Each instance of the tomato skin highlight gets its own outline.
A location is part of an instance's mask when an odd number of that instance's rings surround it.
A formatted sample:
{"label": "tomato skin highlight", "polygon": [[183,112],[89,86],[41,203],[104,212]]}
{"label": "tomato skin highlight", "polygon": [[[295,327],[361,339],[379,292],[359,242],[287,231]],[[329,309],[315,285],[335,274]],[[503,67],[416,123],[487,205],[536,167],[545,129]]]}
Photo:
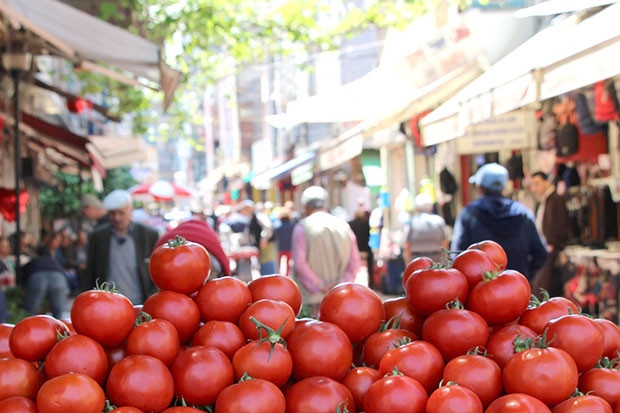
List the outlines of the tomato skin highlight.
{"label": "tomato skin highlight", "polygon": [[506,253],[499,243],[491,240],[485,240],[471,245],[466,249],[477,249],[482,251],[486,253],[495,263],[500,271],[505,269],[507,265],[508,258]]}
{"label": "tomato skin highlight", "polygon": [[406,296],[409,303],[414,312],[426,316],[440,310],[445,309],[446,304],[457,299],[462,303],[466,302],[469,291],[469,286],[466,277],[459,271],[455,269],[427,269],[414,272],[407,282],[406,289]]}
{"label": "tomato skin highlight", "polygon": [[600,397],[606,400],[610,405],[614,406],[620,403],[620,380],[620,370],[613,368],[593,368],[582,373],[579,379],[579,389],[584,393],[589,393]]}
{"label": "tomato skin highlight", "polygon": [[255,378],[230,385],[220,392],[215,403],[215,413],[234,413],[238,412],[257,413],[265,412],[276,413],[285,413],[286,409],[286,400],[284,395],[278,387],[269,381]]}
{"label": "tomato skin highlight", "polygon": [[213,320],[228,321],[237,324],[238,320],[241,315],[252,301],[252,295],[246,284],[242,281],[234,277],[226,276],[210,280],[201,287],[194,299],[199,309],[201,319],[204,323]]}
{"label": "tomato skin highlight", "polygon": [[418,381],[410,377],[397,375],[383,377],[372,384],[364,397],[364,413],[371,413],[396,412],[407,413],[424,413],[428,397],[426,390]]}
{"label": "tomato skin highlight", "polygon": [[497,399],[489,405],[485,413],[551,413],[551,409],[541,401],[529,395],[521,393],[511,393],[503,396]]}
{"label": "tomato skin highlight", "polygon": [[290,386],[287,391],[285,396],[286,400],[286,409],[287,413],[313,413],[336,412],[339,407],[342,412],[345,408],[350,412],[355,411],[354,399],[349,390],[343,384],[324,376],[312,376],[299,381]]}
{"label": "tomato skin highlight", "polygon": [[474,392],[479,398],[483,406],[486,407],[494,400],[498,398],[502,393],[503,388],[502,383],[502,370],[492,358],[478,354],[466,354],[455,358],[449,361],[445,366],[442,379],[443,383],[454,382]]}
{"label": "tomato skin highlight", "polygon": [[58,335],[68,334],[69,330],[63,322],[47,315],[34,315],[25,318],[16,323],[11,330],[9,337],[9,348],[12,355],[17,358],[32,362],[42,361],[56,343]]}
{"label": "tomato skin highlight", "polygon": [[483,405],[478,396],[472,390],[460,385],[456,384],[454,385],[445,385],[435,390],[428,399],[425,412],[428,413],[460,413],[464,412],[473,413],[483,413]]}
{"label": "tomato skin highlight", "polygon": [[28,398],[21,396],[14,396],[0,401],[0,413],[38,413],[38,411],[35,402]]}
{"label": "tomato skin highlight", "polygon": [[218,348],[226,354],[229,359],[232,359],[236,351],[246,344],[247,341],[243,333],[236,324],[226,321],[212,320],[199,327],[192,339],[192,346],[210,346]]}
{"label": "tomato skin highlight", "polygon": [[604,337],[602,329],[588,317],[581,315],[575,314],[573,315],[566,315],[552,320],[546,325],[547,337],[549,341],[549,346],[559,348],[565,351],[572,357],[576,364],[579,372],[583,372],[595,366],[602,355],[603,351],[603,343]]}
{"label": "tomato skin highlight", "polygon": [[200,324],[200,314],[198,306],[189,296],[172,291],[160,291],[150,296],[144,303],[143,311],[147,313],[154,319],[162,318],[168,321],[174,325],[177,331],[180,343],[186,343],[190,342],[193,336],[198,329]]}
{"label": "tomato skin highlight", "polygon": [[108,373],[108,362],[106,354],[102,346],[94,340],[86,336],[77,334],[66,337],[58,342],[48,354],[44,364],[45,372],[48,378],[51,378],[70,373],[81,373],[95,380],[99,385],[103,385]]}
{"label": "tomato skin highlight", "polygon": [[46,381],[41,387],[37,395],[36,405],[39,413],[65,413],[68,411],[78,411],[81,413],[100,413],[105,408],[105,395],[103,390],[96,381],[85,375],[78,373],[71,373],[52,378]]}
{"label": "tomato skin highlight", "polygon": [[170,322],[164,319],[153,319],[136,326],[127,339],[126,348],[126,355],[135,355],[140,354],[153,356],[161,360],[166,366],[170,366],[178,354],[180,347],[180,342],[178,333],[176,327]]}
{"label": "tomato skin highlight", "polygon": [[302,306],[302,296],[300,288],[292,278],[278,274],[262,276],[249,282],[247,286],[251,293],[253,302],[263,299],[270,299],[283,301],[290,305],[296,315],[298,315]]}
{"label": "tomato skin highlight", "polygon": [[613,413],[611,405],[603,399],[594,395],[584,395],[571,398],[559,404],[553,408],[552,413],[588,413],[592,412],[603,413]]}
{"label": "tomato skin highlight", "polygon": [[211,267],[210,257],[206,249],[201,245],[197,243],[189,241],[179,245],[175,245],[175,240],[170,240],[173,246],[166,242],[155,248],[151,255],[149,262],[149,271],[154,284],[161,290],[167,290],[185,294],[190,294],[198,290],[208,278]]}
{"label": "tomato skin highlight", "polygon": [[292,373],[293,365],[292,358],[289,352],[282,344],[278,343],[274,344],[272,349],[272,344],[268,342],[251,341],[239,349],[234,355],[232,359],[232,363],[236,380],[241,379],[244,374],[248,374],[252,378],[264,379],[273,383],[278,387],[282,387],[289,379]]}
{"label": "tomato skin highlight", "polygon": [[42,378],[32,363],[24,360],[15,358],[16,359],[0,359],[0,400],[15,396],[20,396],[34,400],[41,384]]}
{"label": "tomato skin highlight", "polygon": [[494,271],[498,269],[498,267],[488,254],[481,250],[475,249],[468,249],[459,253],[454,259],[452,263],[452,268],[459,270],[467,279],[470,291],[476,285],[483,280],[484,273]]}

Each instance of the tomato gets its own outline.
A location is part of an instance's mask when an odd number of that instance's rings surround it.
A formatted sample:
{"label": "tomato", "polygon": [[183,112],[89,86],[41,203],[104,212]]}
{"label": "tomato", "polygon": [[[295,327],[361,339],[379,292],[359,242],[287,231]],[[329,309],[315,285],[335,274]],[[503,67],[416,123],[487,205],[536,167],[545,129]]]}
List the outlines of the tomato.
{"label": "tomato", "polygon": [[289,380],[292,373],[293,364],[291,355],[284,345],[279,343],[272,344],[267,341],[252,341],[239,349],[234,355],[232,359],[232,363],[235,374],[235,379],[238,380],[246,373],[251,377],[270,381],[280,388]]}
{"label": "tomato", "polygon": [[84,335],[77,334],[71,335],[57,342],[48,354],[45,360],[44,366],[47,377],[51,378],[70,373],[81,373],[95,380],[99,385],[103,385],[108,373],[108,362],[106,354],[102,346],[94,340]]}
{"label": "tomato", "polygon": [[606,400],[610,405],[614,406],[620,402],[620,370],[617,363],[612,365],[608,368],[593,368],[582,373],[579,379],[579,390],[584,393],[596,395]]}
{"label": "tomato", "polygon": [[499,366],[499,367],[503,369],[508,360],[515,354],[514,341],[517,337],[534,339],[537,335],[534,331],[527,327],[517,324],[506,326],[492,333],[487,342],[486,346],[487,352]]}
{"label": "tomato", "polygon": [[425,412],[428,413],[460,413],[464,412],[473,413],[483,413],[483,405],[478,395],[468,388],[464,386],[456,384],[451,385],[449,384],[438,388],[429,396]]}
{"label": "tomato", "polygon": [[456,299],[463,303],[466,301],[469,290],[469,286],[466,277],[459,271],[455,269],[427,269],[414,272],[408,281],[405,289],[407,298],[410,305],[414,312],[427,316],[434,312],[445,308],[446,304]]}
{"label": "tomato", "polygon": [[297,325],[287,340],[287,346],[293,360],[293,377],[298,380],[313,376],[325,376],[335,380],[341,380],[350,368],[353,358],[353,351],[351,343],[345,332],[335,324],[321,321],[310,321]]}
{"label": "tomato", "polygon": [[547,339],[550,346],[563,349],[572,357],[576,364],[580,373],[595,366],[598,361],[601,357],[603,350],[603,334],[602,329],[587,316],[575,314],[576,315],[567,315],[551,320],[547,325]]}
{"label": "tomato", "polygon": [[0,413],[38,413],[36,405],[31,399],[25,397],[19,396],[14,396],[0,401]]}
{"label": "tomato", "polygon": [[342,384],[328,377],[320,376],[315,376],[306,378],[295,383],[290,387],[286,393],[286,409],[287,413],[320,413],[342,411],[347,411],[351,412],[355,411],[354,399],[349,390]]}
{"label": "tomato", "polygon": [[615,405],[614,412],[615,413],[620,413],[620,401]]}
{"label": "tomato", "polygon": [[162,361],[154,357],[146,355],[132,355],[120,360],[111,370],[106,385],[106,393],[111,403],[117,406],[134,406],[142,411],[155,412],[160,412],[169,406],[174,396],[175,383],[169,370]]}
{"label": "tomato", "polygon": [[41,377],[32,363],[21,359],[0,359],[0,400],[15,396],[22,396],[34,400],[41,383]]}
{"label": "tomato", "polygon": [[88,376],[78,373],[71,373],[58,376],[47,380],[41,387],[37,395],[36,404],[39,413],[65,413],[68,411],[78,411],[81,413],[99,413],[104,410],[106,397],[103,390],[97,382]]}
{"label": "tomato", "polygon": [[130,334],[127,340],[126,349],[126,355],[133,355],[141,354],[153,356],[161,360],[166,366],[170,366],[179,351],[179,338],[178,333],[174,325],[170,322],[164,319],[153,319],[138,325]]}
{"label": "tomato", "polygon": [[286,402],[285,397],[280,389],[270,381],[254,378],[256,379],[245,380],[227,387],[221,391],[216,400],[215,405],[215,413],[234,413],[238,412],[255,413],[261,413],[265,412],[276,413],[284,413],[286,410]]}
{"label": "tomato", "polygon": [[207,281],[200,289],[195,298],[196,303],[200,311],[201,320],[205,322],[213,320],[228,321],[236,324],[241,315],[252,301],[252,295],[246,284],[237,278],[228,276]]}
{"label": "tomato", "polygon": [[10,351],[9,338],[11,332],[14,326],[13,324],[0,323],[0,358],[14,358]]}
{"label": "tomato", "polygon": [[418,270],[430,268],[435,265],[434,261],[428,257],[421,256],[423,257],[417,257],[410,261],[405,268],[402,278],[402,285],[404,289],[408,280],[413,273]]}
{"label": "tomato", "polygon": [[551,413],[551,410],[541,401],[529,395],[520,393],[515,393],[511,394],[508,394],[497,399],[489,405],[485,413]]}
{"label": "tomato", "polygon": [[620,357],[620,327],[616,324],[609,320],[601,318],[596,318],[592,320],[602,329],[604,335],[603,342],[603,352],[602,357],[607,357],[611,359],[618,357]]}
{"label": "tomato", "polygon": [[126,347],[124,343],[114,347],[109,347],[105,348],[106,357],[108,362],[108,370],[111,370],[112,367],[126,356]]}
{"label": "tomato", "polygon": [[278,334],[284,339],[288,337],[295,327],[295,314],[291,307],[286,302],[269,299],[262,299],[250,304],[239,318],[238,325],[245,336],[248,340],[254,340],[259,339],[259,335],[265,338],[270,332],[264,328],[260,327],[252,321],[252,318],[273,331],[278,330]]}
{"label": "tomato", "polygon": [[68,329],[65,324],[61,321],[47,315],[34,315],[23,319],[16,323],[9,335],[9,343],[10,351],[14,357],[33,362],[43,360],[47,354],[57,342],[58,336],[68,333]]}
{"label": "tomato", "polygon": [[377,369],[366,367],[358,367],[350,370],[341,381],[352,394],[356,408],[356,411],[361,412],[363,411],[363,398],[371,384],[382,377]]}
{"label": "tomato", "polygon": [[387,329],[387,330],[374,333],[364,342],[362,351],[363,355],[363,361],[366,366],[378,368],[380,360],[387,351],[400,345],[417,340],[417,337],[412,333],[403,329]]}
{"label": "tomato", "polygon": [[198,346],[189,348],[180,352],[170,368],[174,381],[176,397],[184,400],[189,405],[206,405],[213,404],[221,390],[234,383],[234,371],[230,360],[221,350],[211,347]]}
{"label": "tomato", "polygon": [[222,321],[214,320],[206,323],[199,328],[192,338],[192,346],[212,346],[222,350],[230,360],[237,350],[246,344],[246,339],[243,333],[237,325],[227,321]]}
{"label": "tomato", "polygon": [[455,308],[436,311],[427,318],[423,325],[422,338],[435,346],[440,352],[446,362],[457,356],[465,354],[472,348],[485,346],[489,335],[488,327],[484,319],[476,313],[468,310]]}
{"label": "tomato", "polygon": [[185,406],[177,406],[173,407],[170,407],[161,412],[163,413],[202,413],[205,411],[196,408]]}
{"label": "tomato", "polygon": [[168,290],[184,294],[190,294],[198,290],[204,283],[208,277],[211,267],[210,257],[206,249],[201,245],[197,243],[185,240],[184,238],[178,236],[173,240],[169,240],[155,248],[150,257],[149,264],[149,271],[154,284],[161,290]]}
{"label": "tomato", "polygon": [[501,245],[494,241],[490,240],[485,240],[471,245],[466,249],[477,249],[482,251],[486,253],[497,265],[500,271],[506,268],[508,259],[506,253]]}
{"label": "tomato", "polygon": [[612,408],[608,402],[598,396],[592,395],[584,395],[571,398],[559,404],[553,408],[552,413],[589,413],[593,412],[602,413],[613,413]]}
{"label": "tomato", "polygon": [[[112,413],[142,413],[142,411],[141,410],[131,406],[122,406],[114,409],[109,412]],[[167,408],[164,412],[168,411],[168,409]]]}
{"label": "tomato", "polygon": [[393,375],[384,377],[372,383],[363,399],[364,413],[406,412],[417,413],[424,413],[428,397],[427,392],[421,383],[411,377],[400,375]]}
{"label": "tomato", "polygon": [[418,337],[421,337],[422,331],[422,327],[425,317],[413,311],[406,297],[401,296],[399,297],[392,297],[385,300],[383,302],[386,320],[394,320],[398,318],[399,323],[399,327],[410,331]]}
{"label": "tomato", "polygon": [[90,290],[81,293],[74,299],[70,313],[73,326],[77,333],[85,335],[95,340],[105,347],[113,347],[119,345],[127,338],[134,327],[136,317],[132,303],[127,297],[121,294],[104,290]]}
{"label": "tomato", "polygon": [[468,249],[459,253],[454,259],[452,263],[452,268],[456,269],[463,273],[467,279],[470,290],[477,284],[483,280],[483,275],[488,272],[497,271],[498,267],[488,254],[481,250],[475,249]]}
{"label": "tomato", "polygon": [[564,315],[580,313],[578,307],[571,301],[563,297],[553,297],[540,303],[540,304],[529,307],[521,316],[518,323],[531,329],[537,334],[542,334],[547,323],[553,319]]}
{"label": "tomato", "polygon": [[444,366],[444,362],[440,352],[436,347],[425,341],[415,341],[388,351],[381,360],[379,366],[379,371],[382,376],[389,374],[396,368],[401,373],[416,380],[423,385],[429,395],[437,388],[442,376]]}
{"label": "tomato", "polygon": [[506,393],[525,393],[538,399],[548,406],[553,406],[563,401],[572,395],[578,383],[578,371],[575,363],[568,353],[561,349],[552,347],[546,348],[534,348],[523,350],[512,357],[507,363],[503,370],[503,385]]}
{"label": "tomato", "polygon": [[469,309],[481,315],[489,325],[500,325],[518,319],[527,308],[530,302],[531,290],[529,282],[526,277],[517,271],[511,270],[504,270],[495,277],[492,275],[485,276],[482,282],[480,282],[473,287],[469,294],[466,306]]}
{"label": "tomato", "polygon": [[340,327],[347,335],[353,344],[361,343],[378,330],[385,318],[385,313],[381,299],[373,290],[366,286],[356,283],[348,282],[339,284],[329,290],[320,303],[318,316],[319,320],[332,323]]}
{"label": "tomato", "polygon": [[177,331],[179,342],[184,343],[190,342],[200,323],[200,314],[199,309],[195,302],[187,295],[171,291],[159,291],[146,299],[143,306],[143,311],[147,313],[154,319],[165,319],[174,325]]}
{"label": "tomato", "polygon": [[443,383],[453,382],[468,389],[473,391],[479,398],[483,406],[487,406],[502,394],[502,371],[495,361],[488,357],[478,354],[467,354],[455,358],[449,361],[446,365],[443,372]]}
{"label": "tomato", "polygon": [[278,274],[262,276],[249,282],[247,286],[251,293],[253,302],[257,301],[261,299],[270,299],[283,301],[290,305],[296,316],[300,312],[302,305],[302,295],[299,286],[292,278]]}

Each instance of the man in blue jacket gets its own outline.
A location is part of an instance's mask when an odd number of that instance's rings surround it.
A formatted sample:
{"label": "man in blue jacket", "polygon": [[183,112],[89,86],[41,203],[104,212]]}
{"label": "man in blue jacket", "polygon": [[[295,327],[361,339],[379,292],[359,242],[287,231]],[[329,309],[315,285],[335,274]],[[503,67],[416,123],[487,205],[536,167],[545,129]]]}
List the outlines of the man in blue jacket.
{"label": "man in blue jacket", "polygon": [[534,214],[519,202],[506,198],[502,194],[508,179],[508,171],[502,166],[496,163],[484,164],[468,181],[475,185],[481,197],[464,207],[455,222],[451,247],[451,251],[462,251],[474,243],[486,240],[492,240],[500,244],[504,249],[508,258],[507,268],[519,271],[531,281],[537,271],[545,264],[548,254],[536,228]]}

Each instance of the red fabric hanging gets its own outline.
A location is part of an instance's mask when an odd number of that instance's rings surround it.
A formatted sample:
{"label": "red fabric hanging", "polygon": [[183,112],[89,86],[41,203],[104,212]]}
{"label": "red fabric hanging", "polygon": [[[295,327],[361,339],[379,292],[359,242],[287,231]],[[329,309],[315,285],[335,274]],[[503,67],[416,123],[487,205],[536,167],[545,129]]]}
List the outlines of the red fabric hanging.
{"label": "red fabric hanging", "polygon": [[[15,191],[11,189],[0,188],[0,212],[4,218],[8,222],[14,222],[16,219],[15,202],[16,200],[15,195]],[[26,190],[21,190],[19,197],[19,210],[20,214],[24,213],[29,200],[29,194]]]}

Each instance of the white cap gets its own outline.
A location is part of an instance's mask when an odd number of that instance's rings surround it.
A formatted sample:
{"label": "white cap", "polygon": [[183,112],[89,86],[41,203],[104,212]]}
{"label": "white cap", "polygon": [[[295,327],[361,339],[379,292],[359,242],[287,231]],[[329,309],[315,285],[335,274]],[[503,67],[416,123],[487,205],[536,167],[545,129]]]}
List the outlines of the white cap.
{"label": "white cap", "polygon": [[132,195],[127,191],[118,189],[111,192],[104,198],[103,203],[104,208],[108,210],[112,210],[121,209],[126,207],[132,204]]}
{"label": "white cap", "polygon": [[304,190],[301,196],[301,201],[302,205],[312,208],[325,208],[327,199],[328,195],[327,192],[324,188],[317,186],[311,186]]}

